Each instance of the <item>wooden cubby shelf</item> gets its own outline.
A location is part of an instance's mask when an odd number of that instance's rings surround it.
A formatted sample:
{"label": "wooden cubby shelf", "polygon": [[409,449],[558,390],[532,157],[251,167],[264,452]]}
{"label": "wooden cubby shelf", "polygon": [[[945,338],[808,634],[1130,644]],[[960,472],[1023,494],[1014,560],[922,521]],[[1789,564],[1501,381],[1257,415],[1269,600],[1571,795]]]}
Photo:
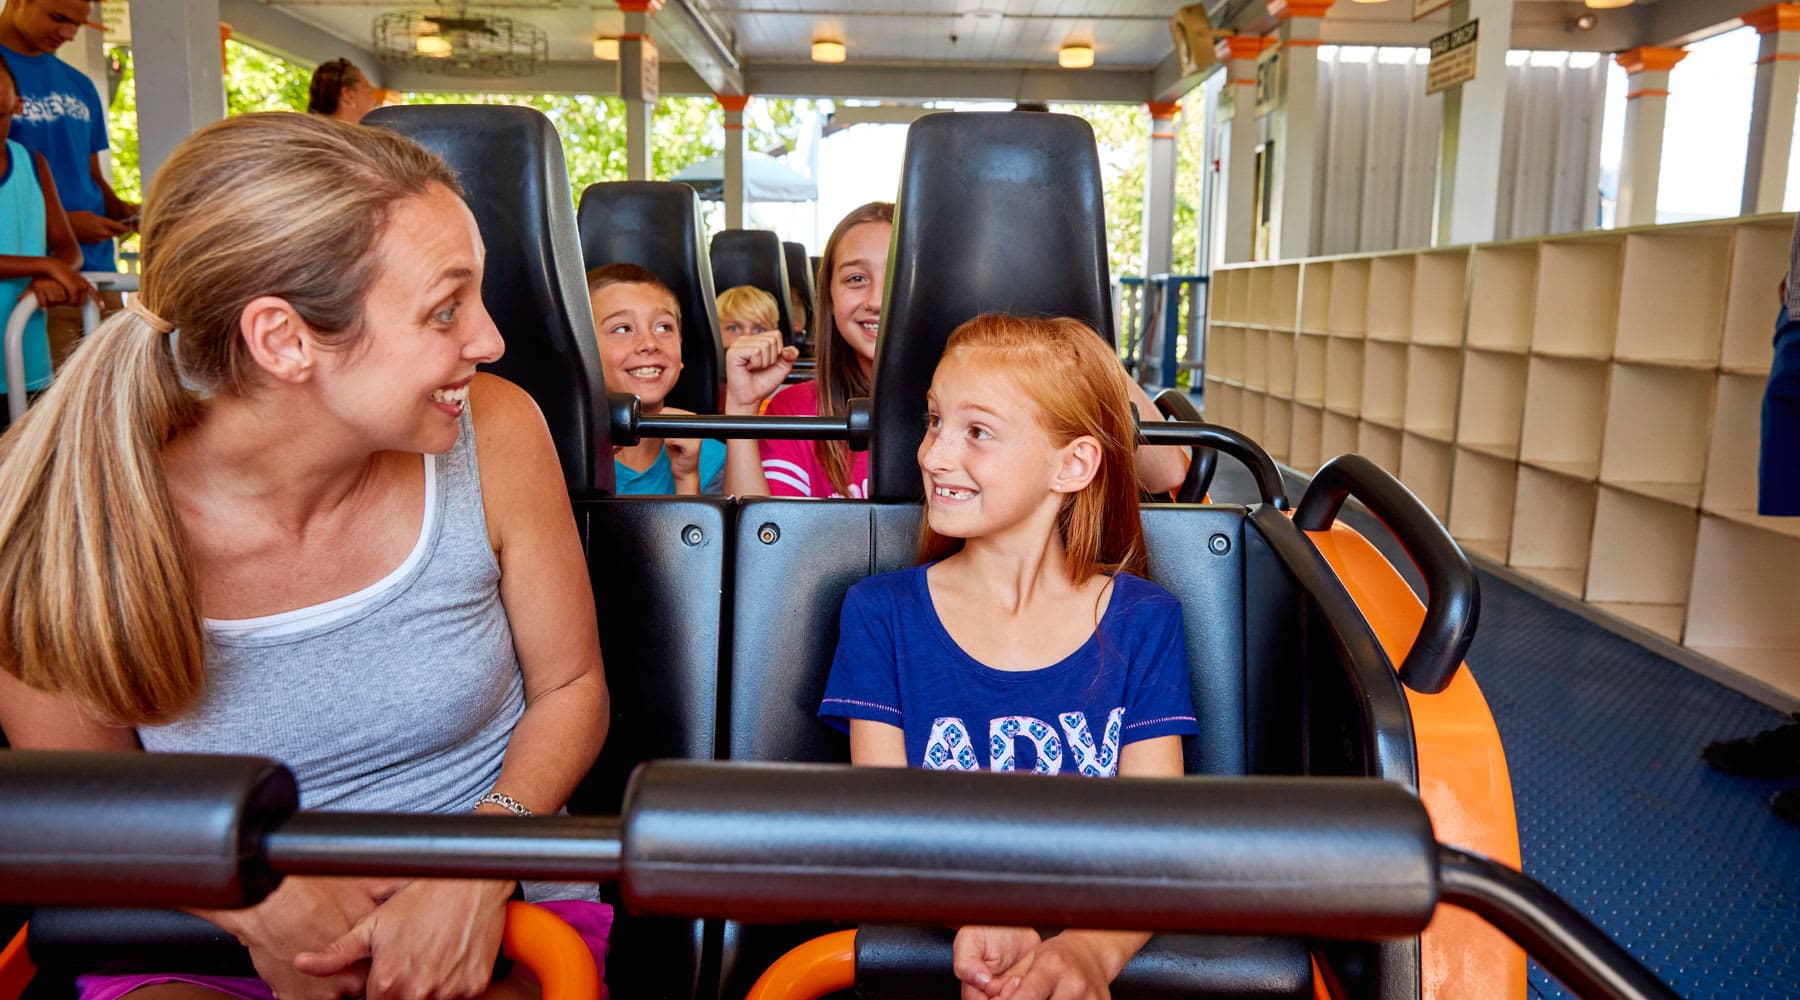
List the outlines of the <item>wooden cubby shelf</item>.
{"label": "wooden cubby shelf", "polygon": [[1323,427],[1324,411],[1316,405],[1303,404],[1293,406],[1292,423],[1288,464],[1304,473],[1311,474],[1323,464]]}
{"label": "wooden cubby shelf", "polygon": [[1530,326],[1532,351],[1546,355],[1604,360],[1612,357],[1620,283],[1620,239],[1615,237],[1544,243],[1539,247],[1536,296]]}
{"label": "wooden cubby shelf", "polygon": [[1352,454],[1358,452],[1358,420],[1353,416],[1326,410],[1322,419],[1320,465],[1344,454]]}
{"label": "wooden cubby shelf", "polygon": [[1450,444],[1408,432],[1402,435],[1398,477],[1433,513],[1441,521],[1447,518],[1449,510],[1453,452]]}
{"label": "wooden cubby shelf", "polygon": [[1398,429],[1363,419],[1358,422],[1356,451],[1396,477],[1400,477],[1401,433]]}
{"label": "wooden cubby shelf", "polygon": [[1524,355],[1469,349],[1463,353],[1456,437],[1460,446],[1499,458],[1514,459],[1518,458],[1527,380],[1528,358]]}
{"label": "wooden cubby shelf", "polygon": [[1406,400],[1407,347],[1402,344],[1379,341],[1372,338],[1366,342],[1363,360],[1360,417],[1398,430],[1402,425]]}
{"label": "wooden cubby shelf", "polygon": [[1206,382],[1209,419],[1234,425],[1294,467],[1310,472],[1340,454],[1360,453],[1399,478],[1448,528],[1461,547],[1610,614],[1597,616],[1638,641],[1670,640],[1704,655],[1685,658],[1694,668],[1772,703],[1800,702],[1800,519],[1757,515],[1762,400],[1795,215],[1771,214],[1481,244],[1230,266],[1215,275]]}
{"label": "wooden cubby shelf", "polygon": [[1591,481],[1599,474],[1601,441],[1605,424],[1607,363],[1535,356],[1530,359],[1526,387],[1526,399],[1521,432],[1520,460],[1535,467]]}
{"label": "wooden cubby shelf", "polygon": [[1800,698],[1800,616],[1794,613],[1795,594],[1800,592],[1800,539],[1701,514],[1684,639],[1687,645],[1789,698]]}
{"label": "wooden cubby shelf", "polygon": [[1452,250],[1418,254],[1415,259],[1410,342],[1445,347],[1461,347],[1463,342],[1464,306],[1470,254],[1466,247]]}
{"label": "wooden cubby shelf", "polygon": [[1518,474],[1516,462],[1464,448],[1456,448],[1450,494],[1448,527],[1455,539],[1466,549],[1503,563],[1507,560]]}
{"label": "wooden cubby shelf", "polygon": [[1730,233],[1721,226],[1665,232],[1637,232],[1626,237],[1614,356],[1620,360],[1714,368],[1719,360],[1723,321]]}
{"label": "wooden cubby shelf", "polygon": [[1301,301],[1299,329],[1303,332],[1326,334],[1330,329],[1330,295],[1334,263],[1328,262],[1309,262],[1303,266],[1301,278]]}
{"label": "wooden cubby shelf", "polygon": [[1519,465],[1507,562],[1511,567],[1576,599],[1583,596],[1598,486],[1583,480],[1523,465]]}
{"label": "wooden cubby shelf", "polygon": [[1446,443],[1452,440],[1456,417],[1461,365],[1463,352],[1455,348],[1415,344],[1408,347],[1403,429]]}
{"label": "wooden cubby shelf", "polygon": [[1414,269],[1413,256],[1378,256],[1371,260],[1367,304],[1368,311],[1367,336],[1372,340],[1404,343],[1410,340]]}
{"label": "wooden cubby shelf", "polygon": [[1585,592],[1586,601],[1673,641],[1680,641],[1693,567],[1698,515],[1693,508],[1622,491],[1602,484],[1599,489]]}
{"label": "wooden cubby shelf", "polygon": [[1313,406],[1323,406],[1326,396],[1327,336],[1303,333],[1298,337],[1296,351],[1294,397],[1297,402]]}
{"label": "wooden cubby shelf", "polygon": [[1730,272],[1719,364],[1725,372],[1737,374],[1768,374],[1772,361],[1772,337],[1780,306],[1777,296],[1778,283],[1785,276],[1793,226],[1783,221],[1764,224],[1739,226],[1734,235],[1730,261]]}
{"label": "wooden cubby shelf", "polygon": [[1479,247],[1474,250],[1471,271],[1466,344],[1472,347],[1522,353],[1529,350],[1537,253],[1536,246],[1508,246],[1504,247]]}
{"label": "wooden cubby shelf", "polygon": [[1328,314],[1329,333],[1347,337],[1362,337],[1366,334],[1370,267],[1368,258],[1338,260],[1332,264]]}
{"label": "wooden cubby shelf", "polygon": [[1719,379],[1707,457],[1701,507],[1708,512],[1750,526],[1800,538],[1800,517],[1762,517],[1757,514],[1762,400],[1767,379],[1764,375],[1724,374]]}
{"label": "wooden cubby shelf", "polygon": [[1326,405],[1329,409],[1352,416],[1358,415],[1361,403],[1365,342],[1360,339],[1345,338],[1334,335],[1327,339]]}
{"label": "wooden cubby shelf", "polygon": [[1634,364],[1613,365],[1605,431],[1601,451],[1600,479],[1606,484],[1694,508],[1699,507],[1716,377],[1712,372]]}

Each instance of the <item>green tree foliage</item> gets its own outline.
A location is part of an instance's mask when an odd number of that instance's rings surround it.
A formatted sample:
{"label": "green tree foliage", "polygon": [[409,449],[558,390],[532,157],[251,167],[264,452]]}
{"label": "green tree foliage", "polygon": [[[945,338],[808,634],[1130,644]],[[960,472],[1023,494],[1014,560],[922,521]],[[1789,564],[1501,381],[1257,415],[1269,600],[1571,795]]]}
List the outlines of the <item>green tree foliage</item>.
{"label": "green tree foliage", "polygon": [[[1141,276],[1143,272],[1143,219],[1150,123],[1147,110],[1141,105],[1089,104],[1056,106],[1053,110],[1086,118],[1094,129],[1102,166],[1110,268],[1112,276]],[[1203,132],[1196,93],[1192,96],[1194,111],[1177,119],[1177,169],[1173,231],[1172,274],[1196,274],[1203,159]]]}

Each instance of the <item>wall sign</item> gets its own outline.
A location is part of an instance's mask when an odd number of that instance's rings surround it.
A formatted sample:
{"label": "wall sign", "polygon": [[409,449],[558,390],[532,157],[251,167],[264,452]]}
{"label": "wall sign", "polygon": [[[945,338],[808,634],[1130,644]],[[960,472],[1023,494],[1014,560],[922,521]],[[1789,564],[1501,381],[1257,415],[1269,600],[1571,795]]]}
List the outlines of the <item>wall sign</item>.
{"label": "wall sign", "polygon": [[1264,115],[1274,110],[1281,102],[1284,81],[1282,75],[1283,63],[1280,46],[1273,46],[1265,51],[1258,59],[1255,80],[1255,111],[1258,116]]}
{"label": "wall sign", "polygon": [[1430,40],[1431,55],[1427,73],[1426,92],[1428,96],[1475,79],[1477,69],[1476,62],[1479,19],[1454,27],[1451,31]]}
{"label": "wall sign", "polygon": [[1454,0],[1413,0],[1413,7],[1412,20],[1417,21],[1435,12],[1451,5]]}

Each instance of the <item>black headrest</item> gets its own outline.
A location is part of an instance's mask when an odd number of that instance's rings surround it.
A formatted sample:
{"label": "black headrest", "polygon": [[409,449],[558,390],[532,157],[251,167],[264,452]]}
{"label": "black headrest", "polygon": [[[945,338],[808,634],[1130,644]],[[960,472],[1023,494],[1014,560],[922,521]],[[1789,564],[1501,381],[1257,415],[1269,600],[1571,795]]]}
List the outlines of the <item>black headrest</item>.
{"label": "black headrest", "polygon": [[1079,117],[1035,112],[965,112],[928,115],[909,128],[896,209],[876,367],[870,466],[871,496],[883,500],[914,500],[922,497],[915,453],[924,432],[925,393],[948,336],[958,325],[983,312],[1072,317],[1092,326],[1110,345],[1114,339],[1100,165],[1091,126]]}
{"label": "black headrest", "polygon": [[505,356],[487,369],[523,387],[544,411],[571,493],[612,492],[614,480],[603,376],[583,274],[568,179],[559,137],[543,113],[522,106],[393,106],[372,112],[364,122],[405,135],[443,158],[458,176],[487,248],[482,297],[506,343]]}
{"label": "black headrest", "polygon": [[628,181],[597,183],[583,190],[577,211],[582,255],[586,270],[614,263],[631,263],[652,271],[674,294],[681,311],[683,373],[667,398],[668,404],[698,413],[717,413],[724,369],[712,268],[707,254],[697,195],[690,185],[671,182]]}
{"label": "black headrest", "polygon": [[817,299],[813,271],[805,246],[799,242],[783,241],[783,246],[790,287],[799,291],[805,315],[802,319],[802,328],[810,331]]}
{"label": "black headrest", "polygon": [[711,260],[716,287],[722,290],[741,285],[749,285],[766,291],[776,299],[779,325],[784,334],[784,343],[793,340],[788,293],[789,279],[785,250],[777,233],[767,230],[729,229],[720,232],[713,237],[711,245]]}

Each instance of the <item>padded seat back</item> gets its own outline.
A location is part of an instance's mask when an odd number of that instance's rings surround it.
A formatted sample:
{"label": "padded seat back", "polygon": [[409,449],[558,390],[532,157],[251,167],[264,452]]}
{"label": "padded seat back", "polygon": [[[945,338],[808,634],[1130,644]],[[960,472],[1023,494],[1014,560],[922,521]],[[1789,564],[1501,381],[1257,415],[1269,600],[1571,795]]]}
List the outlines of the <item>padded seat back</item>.
{"label": "padded seat back", "polygon": [[603,376],[585,284],[567,173],[557,132],[543,113],[522,106],[441,106],[384,107],[368,114],[364,123],[402,133],[443,158],[457,174],[487,250],[482,289],[483,301],[506,342],[505,356],[485,368],[523,387],[534,399],[546,417],[572,496],[612,492],[614,480]]}
{"label": "padded seat back", "polygon": [[1114,339],[1100,165],[1091,127],[1079,117],[1035,112],[961,112],[927,115],[910,126],[896,207],[876,368],[870,466],[871,496],[880,500],[919,500],[923,495],[915,454],[924,431],[925,394],[945,343],[957,325],[987,310],[1075,318],[1093,327],[1110,345]]}
{"label": "padded seat back", "polygon": [[724,381],[723,352],[719,335],[714,277],[707,253],[697,194],[690,185],[672,182],[625,181],[596,183],[583,190],[577,215],[584,271],[614,263],[633,263],[651,271],[673,292],[681,312],[682,374],[668,397],[668,404],[697,413],[719,413],[719,388]]}
{"label": "padded seat back", "polygon": [[747,284],[765,291],[776,300],[778,323],[786,343],[793,342],[793,324],[789,302],[789,278],[786,252],[778,235],[769,230],[729,229],[714,235],[711,245],[711,261],[716,287],[721,290]]}
{"label": "padded seat back", "polygon": [[789,288],[799,292],[803,311],[803,316],[791,318],[804,337],[812,328],[817,299],[813,269],[805,246],[799,242],[784,241],[783,245]]}

